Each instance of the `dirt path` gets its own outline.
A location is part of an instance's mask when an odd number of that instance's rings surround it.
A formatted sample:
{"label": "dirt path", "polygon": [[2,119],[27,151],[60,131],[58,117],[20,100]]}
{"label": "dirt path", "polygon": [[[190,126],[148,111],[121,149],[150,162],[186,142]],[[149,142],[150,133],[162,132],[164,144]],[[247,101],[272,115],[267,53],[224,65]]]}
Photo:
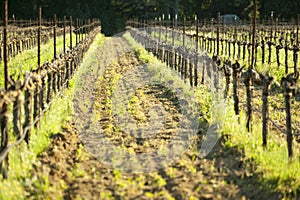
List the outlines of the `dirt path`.
{"label": "dirt path", "polygon": [[[254,173],[255,167],[244,160],[243,152],[233,149],[224,148],[221,140],[213,152],[206,159],[198,158],[198,152],[190,148],[183,155],[170,165],[154,172],[136,173],[123,172],[117,168],[112,168],[101,162],[99,151],[108,151],[104,143],[97,143],[102,139],[97,133],[97,128],[102,130],[107,140],[115,146],[119,146],[133,154],[139,154],[153,152],[168,144],[172,140],[177,137],[175,133],[179,126],[179,122],[182,117],[178,100],[170,90],[162,85],[154,84],[139,88],[134,91],[125,107],[127,112],[134,116],[129,119],[125,118],[120,120],[129,120],[128,123],[138,124],[143,128],[152,124],[153,120],[159,121],[164,119],[166,123],[162,126],[158,123],[159,134],[149,138],[141,136],[139,130],[130,135],[126,132],[131,126],[121,128],[115,121],[119,111],[112,108],[112,103],[121,97],[114,97],[113,93],[118,85],[117,81],[129,71],[143,70],[143,66],[122,38],[112,38],[99,49],[98,63],[82,73],[82,83],[74,101],[76,113],[73,120],[65,125],[62,132],[55,135],[52,143],[48,150],[42,153],[38,158],[38,162],[34,166],[33,174],[27,189],[29,198],[54,199],[60,198],[69,199],[211,199],[277,199],[275,194],[260,190],[259,175]],[[200,127],[199,138],[203,138],[207,126],[204,122]],[[156,106],[158,115],[152,120],[151,109]],[[94,121],[98,122],[99,126],[92,129]],[[151,165],[150,159],[146,164]],[[105,155],[108,157],[116,155]]]}

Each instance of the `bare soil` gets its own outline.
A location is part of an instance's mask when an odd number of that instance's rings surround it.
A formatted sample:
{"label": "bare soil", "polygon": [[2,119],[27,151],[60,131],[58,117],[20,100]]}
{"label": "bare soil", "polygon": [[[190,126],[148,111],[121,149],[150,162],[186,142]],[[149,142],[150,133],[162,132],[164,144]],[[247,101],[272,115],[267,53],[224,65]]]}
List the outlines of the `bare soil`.
{"label": "bare soil", "polygon": [[[184,155],[168,166],[155,172],[143,173],[124,173],[105,165],[89,153],[81,139],[75,124],[72,120],[65,124],[61,132],[53,135],[50,147],[38,156],[38,160],[34,166],[28,181],[27,193],[28,199],[55,199],[59,198],[68,199],[198,199],[280,199],[279,195],[263,188],[259,180],[262,175],[255,173],[255,165],[250,161],[245,160],[242,149],[236,148],[228,148],[224,146],[224,138],[220,139],[213,151],[204,159],[198,157],[198,152],[189,148]],[[134,53],[127,51],[129,47],[122,37],[110,39],[114,42],[105,43],[99,50],[98,67],[106,66],[103,77],[96,87],[96,92],[83,95],[94,95],[97,105],[95,109],[102,129],[114,145],[124,145],[128,148],[133,148],[135,153],[154,151],[159,147],[169,142],[177,128],[181,115],[177,100],[163,85],[151,85],[136,91],[135,96],[139,101],[132,101],[133,108],[131,112],[136,123],[149,123],[150,117],[147,113],[152,105],[159,104],[167,111],[167,123],[160,135],[149,139],[139,140],[124,132],[115,130],[114,118],[107,103],[110,97],[109,90],[116,75],[122,75],[129,69],[136,67],[140,62]],[[200,127],[198,145],[201,145],[201,140],[204,136],[207,124],[203,123]],[[115,60],[115,62],[108,61],[108,59]],[[89,84],[84,86],[89,89]],[[122,55],[122,51],[127,52]],[[90,80],[90,84],[95,83]],[[45,185],[45,189],[40,185]]]}

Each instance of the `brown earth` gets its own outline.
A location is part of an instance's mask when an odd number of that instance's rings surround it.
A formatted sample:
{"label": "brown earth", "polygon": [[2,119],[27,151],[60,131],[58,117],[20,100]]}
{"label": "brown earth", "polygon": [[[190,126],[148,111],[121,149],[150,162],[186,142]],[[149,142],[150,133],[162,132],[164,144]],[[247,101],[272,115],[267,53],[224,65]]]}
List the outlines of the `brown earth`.
{"label": "brown earth", "polygon": [[[276,199],[280,199],[280,195],[270,192],[272,188],[265,190],[259,180],[261,175],[255,173],[255,165],[245,159],[242,150],[238,148],[227,148],[224,144],[224,138],[220,139],[213,151],[204,159],[200,158],[197,151],[192,147],[180,158],[170,165],[155,172],[141,173],[124,173],[116,169],[111,168],[103,164],[86,150],[85,145],[80,138],[77,127],[73,121],[69,121],[64,126],[61,132],[53,135],[50,147],[41,154],[33,168],[31,177],[27,181],[27,195],[28,199],[144,199]],[[136,91],[134,95],[138,100],[132,102],[134,108],[131,112],[136,123],[145,123],[149,122],[148,110],[153,104],[159,104],[167,110],[167,118],[169,123],[159,135],[146,141],[140,141],[122,131],[116,131],[114,127],[114,120],[107,103],[110,97],[108,93],[116,74],[122,75],[126,70],[136,67],[140,62],[134,53],[125,51],[129,47],[123,38],[111,38],[112,42],[105,43],[99,50],[98,66],[107,66],[103,77],[97,86],[96,99],[96,113],[102,129],[106,130],[105,133],[115,145],[124,145],[128,148],[133,148],[135,153],[154,151],[160,146],[166,144],[178,126],[180,118],[180,110],[176,103],[176,98],[162,86],[158,85],[148,86]],[[199,135],[199,140],[194,142],[200,146],[208,124],[202,123]],[[121,51],[128,53],[118,56]],[[109,59],[116,60],[116,62],[107,61]],[[88,88],[89,84],[84,86]]]}

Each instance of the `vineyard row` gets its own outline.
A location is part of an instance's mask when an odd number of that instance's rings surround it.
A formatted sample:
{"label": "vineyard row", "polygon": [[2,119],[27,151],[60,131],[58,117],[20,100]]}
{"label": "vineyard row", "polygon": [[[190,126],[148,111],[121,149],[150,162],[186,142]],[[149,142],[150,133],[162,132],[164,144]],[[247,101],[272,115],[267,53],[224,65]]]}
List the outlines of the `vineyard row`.
{"label": "vineyard row", "polygon": [[[178,72],[182,79],[189,83],[192,87],[196,87],[200,84],[212,84],[216,90],[220,89],[223,76],[225,80],[224,99],[229,98],[228,94],[230,85],[232,84],[232,97],[234,101],[234,107],[235,113],[238,117],[242,106],[240,101],[243,88],[245,88],[247,121],[246,125],[249,132],[252,132],[252,121],[254,112],[258,112],[262,121],[262,142],[263,146],[267,146],[269,128],[268,127],[269,122],[273,125],[286,136],[288,152],[288,157],[293,158],[293,140],[297,135],[293,134],[292,117],[292,112],[298,109],[297,107],[293,108],[291,102],[296,100],[299,95],[299,89],[298,82],[299,74],[297,66],[298,61],[298,57],[295,57],[294,72],[286,75],[281,78],[280,83],[274,81],[275,78],[268,73],[263,73],[251,67],[242,66],[238,60],[231,61],[231,58],[226,59],[220,55],[214,54],[212,57],[202,51],[208,52],[213,48],[216,52],[217,45],[212,48],[214,41],[201,40],[197,27],[196,34],[198,37],[193,39],[191,35],[185,32],[185,28],[181,31],[165,28],[163,30],[161,26],[155,27],[148,27],[143,23],[133,27],[131,25],[137,25],[136,22],[129,21],[127,27],[133,37],[149,51],[159,59],[164,62],[172,69]],[[271,119],[269,97],[270,95],[275,96],[280,93],[283,94],[283,109],[286,115],[284,125]],[[262,102],[261,106],[253,103],[259,97]],[[233,54],[237,55],[238,48],[235,48]],[[295,122],[295,127],[299,126],[299,121]],[[279,112],[275,109],[274,112]],[[163,39],[165,33],[165,39]]]}
{"label": "vineyard row", "polygon": [[[195,49],[197,43],[199,47],[207,51],[208,53],[221,56],[221,57],[239,61],[244,64],[251,65],[252,59],[252,54],[251,50],[253,45],[251,27],[250,25],[233,25],[227,26],[219,24],[201,24],[198,19],[194,24],[185,21],[179,24],[182,26],[175,26],[174,23],[158,21],[149,21],[148,23],[135,21],[129,21],[128,25],[132,27],[139,28],[150,31],[153,36],[154,32],[159,41],[172,43],[173,46],[176,39],[181,42],[181,44],[177,44],[191,49]],[[253,63],[255,65],[275,65],[279,67],[284,67],[285,71],[287,75],[292,67],[295,71],[298,68],[300,60],[297,58],[300,50],[300,35],[299,26],[291,25],[274,26],[258,25],[256,30],[255,39],[255,51]]]}
{"label": "vineyard row", "polygon": [[[63,53],[59,55],[56,55],[55,47],[55,39],[57,35],[55,22],[52,28],[53,30],[52,34],[54,39],[54,56],[53,61],[42,64],[37,64],[36,68],[24,74],[24,79],[20,79],[16,80],[12,77],[10,77],[6,88],[0,90],[0,125],[1,135],[0,158],[0,170],[4,178],[6,178],[8,174],[9,162],[8,155],[10,150],[24,141],[28,144],[30,140],[31,132],[34,127],[38,129],[40,120],[41,120],[45,113],[50,107],[54,97],[63,91],[63,89],[69,86],[69,81],[80,64],[83,59],[84,53],[88,50],[90,45],[93,41],[97,33],[101,33],[101,27],[98,20],[94,20],[93,23],[86,25],[74,30],[76,34],[76,46],[74,47],[70,46],[70,50],[66,51],[65,48]],[[41,33],[39,30],[34,40],[41,41]],[[73,28],[70,25],[70,34],[72,39]],[[64,39],[66,36],[67,32],[63,29]],[[77,30],[85,30],[84,35],[81,33]],[[38,41],[38,45],[42,44]],[[40,22],[39,27],[41,28]]]}
{"label": "vineyard row", "polygon": [[[14,21],[10,20],[7,27],[8,35],[7,39],[8,57],[11,58],[24,51],[24,50],[28,50],[38,46],[38,36],[40,33],[41,40],[41,44],[46,44],[49,40],[54,38],[54,34],[56,37],[63,36],[65,38],[67,33],[70,33],[70,38],[73,32],[79,37],[75,39],[81,38],[80,34],[82,35],[88,32],[93,28],[101,25],[99,20],[95,19],[82,20],[82,19],[77,18],[73,21],[71,16],[68,20],[65,16],[62,20],[57,20],[54,15],[53,19],[45,20],[41,20],[40,25],[38,21],[26,20],[22,20]],[[0,34],[0,61],[4,60],[3,59],[4,51],[4,37],[3,30]],[[72,47],[71,43],[70,45],[71,49]],[[79,42],[77,40],[76,44]]]}

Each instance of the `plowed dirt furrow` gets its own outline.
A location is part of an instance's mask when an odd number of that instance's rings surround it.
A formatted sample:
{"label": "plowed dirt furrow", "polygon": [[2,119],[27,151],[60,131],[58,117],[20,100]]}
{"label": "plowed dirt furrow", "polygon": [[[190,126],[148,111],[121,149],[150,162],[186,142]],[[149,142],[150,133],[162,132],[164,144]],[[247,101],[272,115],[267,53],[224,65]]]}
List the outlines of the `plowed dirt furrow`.
{"label": "plowed dirt furrow", "polygon": [[[99,50],[98,60],[80,76],[83,80],[81,87],[77,93],[74,103],[83,107],[74,109],[76,113],[71,121],[66,124],[62,132],[55,135],[50,147],[38,157],[38,160],[34,166],[27,190],[29,199],[55,199],[59,198],[68,199],[210,199],[277,199],[276,195],[260,189],[261,185],[258,181],[261,175],[255,173],[255,167],[245,160],[242,151],[237,149],[228,149],[223,146],[222,139],[212,153],[203,159],[199,157],[195,145],[187,150],[186,153],[169,165],[154,172],[142,173],[126,173],[108,166],[97,159],[98,152],[108,150],[96,142],[101,139],[98,135],[83,131],[90,126],[92,112],[96,117],[95,121],[100,124],[98,129],[102,129],[105,135],[114,146],[122,146],[126,150],[136,154],[154,152],[174,139],[179,128],[179,122],[182,118],[178,100],[168,88],[159,84],[149,84],[135,90],[125,107],[126,111],[132,116],[128,123],[138,124],[141,128],[149,126],[153,117],[150,111],[153,107],[157,106],[155,119],[160,120],[164,116],[165,123],[159,128],[161,132],[151,137],[147,137],[141,133],[129,134],[130,127],[120,128],[116,122],[116,115],[121,114],[112,110],[112,103],[114,99],[113,92],[118,86],[116,77],[122,77],[126,73],[133,77],[135,69],[143,72],[143,65],[122,37],[108,39]],[[199,141],[194,142],[200,144],[204,136],[208,124],[202,123],[199,129]],[[47,190],[43,190],[39,185],[47,185]],[[93,146],[93,153],[89,150]],[[85,108],[88,112],[82,112]],[[147,164],[151,165],[151,159]],[[141,73],[136,76],[143,76]]]}

